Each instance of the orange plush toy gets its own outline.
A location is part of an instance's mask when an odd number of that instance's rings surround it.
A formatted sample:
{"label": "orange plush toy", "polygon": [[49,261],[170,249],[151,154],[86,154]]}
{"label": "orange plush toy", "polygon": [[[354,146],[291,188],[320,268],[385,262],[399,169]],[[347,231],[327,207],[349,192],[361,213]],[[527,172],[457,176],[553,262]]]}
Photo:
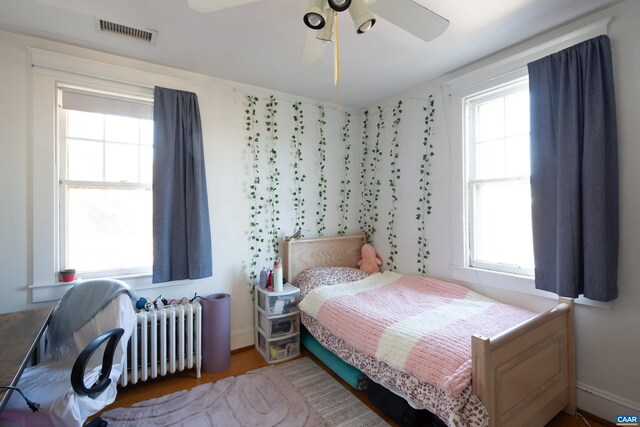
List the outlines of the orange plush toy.
{"label": "orange plush toy", "polygon": [[370,274],[376,273],[380,272],[380,267],[382,264],[382,259],[379,253],[377,253],[373,246],[369,244],[364,244],[361,249],[361,258],[357,264],[360,270]]}

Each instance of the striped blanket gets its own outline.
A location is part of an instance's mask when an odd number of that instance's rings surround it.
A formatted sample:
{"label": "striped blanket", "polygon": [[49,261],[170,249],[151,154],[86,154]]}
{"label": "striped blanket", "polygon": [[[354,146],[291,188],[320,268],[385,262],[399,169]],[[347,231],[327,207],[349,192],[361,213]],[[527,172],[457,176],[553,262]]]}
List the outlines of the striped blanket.
{"label": "striped blanket", "polygon": [[386,272],[381,274],[375,274],[359,281],[314,289],[300,303],[300,309],[317,320],[334,335],[343,340],[357,350],[421,380],[439,387],[452,397],[457,397],[471,383],[471,334],[492,337],[534,316],[532,312],[487,298],[462,286],[429,278]]}

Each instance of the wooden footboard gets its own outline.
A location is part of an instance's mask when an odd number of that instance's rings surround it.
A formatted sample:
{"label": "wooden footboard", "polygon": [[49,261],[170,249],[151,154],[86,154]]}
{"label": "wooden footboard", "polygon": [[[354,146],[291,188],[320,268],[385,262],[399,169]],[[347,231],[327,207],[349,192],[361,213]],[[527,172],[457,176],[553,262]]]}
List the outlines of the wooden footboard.
{"label": "wooden footboard", "polygon": [[543,426],[562,410],[574,415],[576,408],[575,381],[573,311],[573,303],[571,299],[561,298],[560,303],[555,307],[511,329],[491,338],[472,336],[472,379],[473,391],[482,401],[490,413],[490,427],[505,426]]}

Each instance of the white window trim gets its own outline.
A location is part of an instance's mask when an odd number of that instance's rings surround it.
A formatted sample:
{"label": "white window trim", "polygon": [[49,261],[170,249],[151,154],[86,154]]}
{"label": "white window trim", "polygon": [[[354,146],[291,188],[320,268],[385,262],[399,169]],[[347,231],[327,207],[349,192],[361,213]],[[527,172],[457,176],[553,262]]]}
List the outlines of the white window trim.
{"label": "white window trim", "polygon": [[[536,289],[533,277],[469,267],[468,244],[468,210],[466,206],[466,145],[463,131],[465,127],[465,98],[509,83],[526,76],[528,63],[591,38],[608,33],[607,25],[613,20],[610,16],[575,30],[477,69],[448,81],[443,86],[443,92],[449,96],[448,111],[449,135],[451,164],[452,252],[452,278],[475,285],[500,289],[548,298],[557,299],[556,294]],[[611,303],[603,303],[580,297],[575,302],[600,308],[611,309]]]}
{"label": "white window trim", "polygon": [[[58,132],[57,111],[57,88],[62,85],[88,87],[101,91],[122,94],[126,96],[148,98],[152,96],[154,86],[172,87],[180,90],[197,91],[194,82],[130,68],[34,48],[28,48],[31,57],[32,89],[32,139],[31,143],[32,199],[31,204],[32,220],[32,267],[29,287],[32,292],[32,303],[59,299],[70,285],[58,281],[58,272],[60,268],[59,249],[59,212],[57,203],[59,199],[57,139]],[[151,274],[120,276],[134,288],[138,290],[151,288]],[[194,283],[186,280],[162,284],[153,284],[153,290]]]}

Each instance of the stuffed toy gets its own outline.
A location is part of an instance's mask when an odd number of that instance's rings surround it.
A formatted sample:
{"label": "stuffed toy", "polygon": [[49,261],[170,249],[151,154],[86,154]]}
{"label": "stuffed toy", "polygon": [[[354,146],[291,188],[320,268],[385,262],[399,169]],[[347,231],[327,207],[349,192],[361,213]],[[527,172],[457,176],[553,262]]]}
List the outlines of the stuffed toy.
{"label": "stuffed toy", "polygon": [[357,265],[361,271],[365,272],[369,274],[378,273],[382,264],[382,259],[379,253],[375,250],[373,246],[369,244],[364,244],[361,249],[361,259],[359,260]]}

